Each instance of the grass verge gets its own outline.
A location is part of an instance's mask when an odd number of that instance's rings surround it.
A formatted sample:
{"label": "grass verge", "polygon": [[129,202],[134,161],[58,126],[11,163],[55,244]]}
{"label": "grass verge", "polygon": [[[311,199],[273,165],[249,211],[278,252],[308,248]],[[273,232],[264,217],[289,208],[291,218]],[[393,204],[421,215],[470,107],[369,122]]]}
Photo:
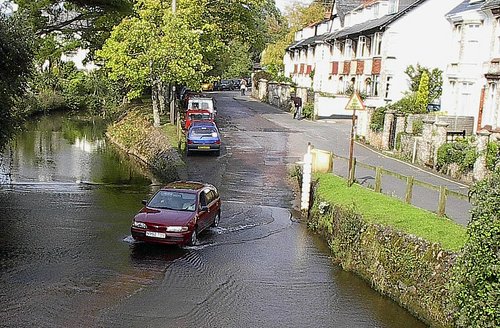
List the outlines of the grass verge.
{"label": "grass verge", "polygon": [[382,194],[374,192],[359,185],[355,184],[348,188],[346,180],[332,174],[314,174],[320,180],[317,189],[317,194],[320,199],[341,206],[354,206],[355,211],[359,213],[367,222],[390,226],[398,230],[415,235],[431,242],[440,243],[444,249],[455,251],[459,250],[464,246],[466,239],[466,229],[447,218],[441,218],[433,213],[405,203],[398,199]]}

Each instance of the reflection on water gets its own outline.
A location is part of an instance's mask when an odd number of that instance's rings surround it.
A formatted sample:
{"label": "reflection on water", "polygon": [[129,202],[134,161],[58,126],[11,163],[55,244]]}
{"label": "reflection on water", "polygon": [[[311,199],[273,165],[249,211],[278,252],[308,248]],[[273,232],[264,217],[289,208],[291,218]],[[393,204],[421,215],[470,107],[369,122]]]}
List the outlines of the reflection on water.
{"label": "reflection on water", "polygon": [[153,177],[145,178],[143,172],[140,167],[131,165],[130,161],[124,158],[114,150],[112,146],[108,145],[104,137],[106,122],[100,120],[77,117],[66,117],[60,114],[43,116],[31,122],[27,123],[25,127],[7,147],[0,159],[0,184],[14,184],[30,182],[56,182],[65,183],[81,181],[89,181],[95,183],[124,184],[150,184]]}

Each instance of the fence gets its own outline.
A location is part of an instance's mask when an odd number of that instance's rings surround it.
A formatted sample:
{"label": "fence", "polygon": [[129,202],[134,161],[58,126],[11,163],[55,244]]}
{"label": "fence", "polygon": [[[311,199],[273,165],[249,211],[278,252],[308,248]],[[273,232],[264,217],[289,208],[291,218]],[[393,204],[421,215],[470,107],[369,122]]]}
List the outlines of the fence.
{"label": "fence", "polygon": [[[444,186],[437,186],[430,183],[418,180],[411,176],[407,176],[387,170],[379,166],[374,166],[358,162],[354,158],[351,172],[348,173],[349,184],[352,184],[355,180],[356,167],[360,167],[371,170],[375,173],[375,183],[373,187],[373,191],[381,193],[382,189],[382,178],[384,175],[393,177],[403,181],[406,185],[406,189],[404,199],[405,203],[412,204],[413,190],[414,186],[418,186],[435,191],[439,192],[437,211],[437,216],[445,216],[447,199],[449,196],[469,202],[469,196],[465,194],[451,190]],[[336,160],[344,160],[348,162],[350,159],[333,154],[333,158],[332,173],[335,173],[335,164]]]}

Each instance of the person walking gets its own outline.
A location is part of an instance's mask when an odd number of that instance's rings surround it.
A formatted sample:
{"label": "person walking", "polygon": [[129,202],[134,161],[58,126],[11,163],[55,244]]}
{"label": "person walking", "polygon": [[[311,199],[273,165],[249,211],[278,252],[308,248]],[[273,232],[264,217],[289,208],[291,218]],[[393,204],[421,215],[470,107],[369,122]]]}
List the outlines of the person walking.
{"label": "person walking", "polygon": [[247,83],[245,79],[242,79],[240,83],[240,86],[241,96],[244,96],[247,88]]}
{"label": "person walking", "polygon": [[302,99],[300,97],[296,96],[292,97],[293,98],[293,102],[295,107],[295,110],[293,118],[296,119],[301,120],[301,119]]}

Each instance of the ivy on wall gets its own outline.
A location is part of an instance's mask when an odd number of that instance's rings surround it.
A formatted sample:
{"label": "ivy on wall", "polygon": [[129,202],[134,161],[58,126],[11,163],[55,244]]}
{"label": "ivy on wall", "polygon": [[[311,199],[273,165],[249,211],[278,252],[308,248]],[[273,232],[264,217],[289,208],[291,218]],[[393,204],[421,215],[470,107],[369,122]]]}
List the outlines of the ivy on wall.
{"label": "ivy on wall", "polygon": [[473,202],[472,219],[467,228],[468,240],[464,248],[462,256],[458,258],[455,268],[455,277],[452,284],[455,290],[454,297],[457,323],[459,327],[500,327],[500,167],[491,176],[475,184],[471,190]]}

